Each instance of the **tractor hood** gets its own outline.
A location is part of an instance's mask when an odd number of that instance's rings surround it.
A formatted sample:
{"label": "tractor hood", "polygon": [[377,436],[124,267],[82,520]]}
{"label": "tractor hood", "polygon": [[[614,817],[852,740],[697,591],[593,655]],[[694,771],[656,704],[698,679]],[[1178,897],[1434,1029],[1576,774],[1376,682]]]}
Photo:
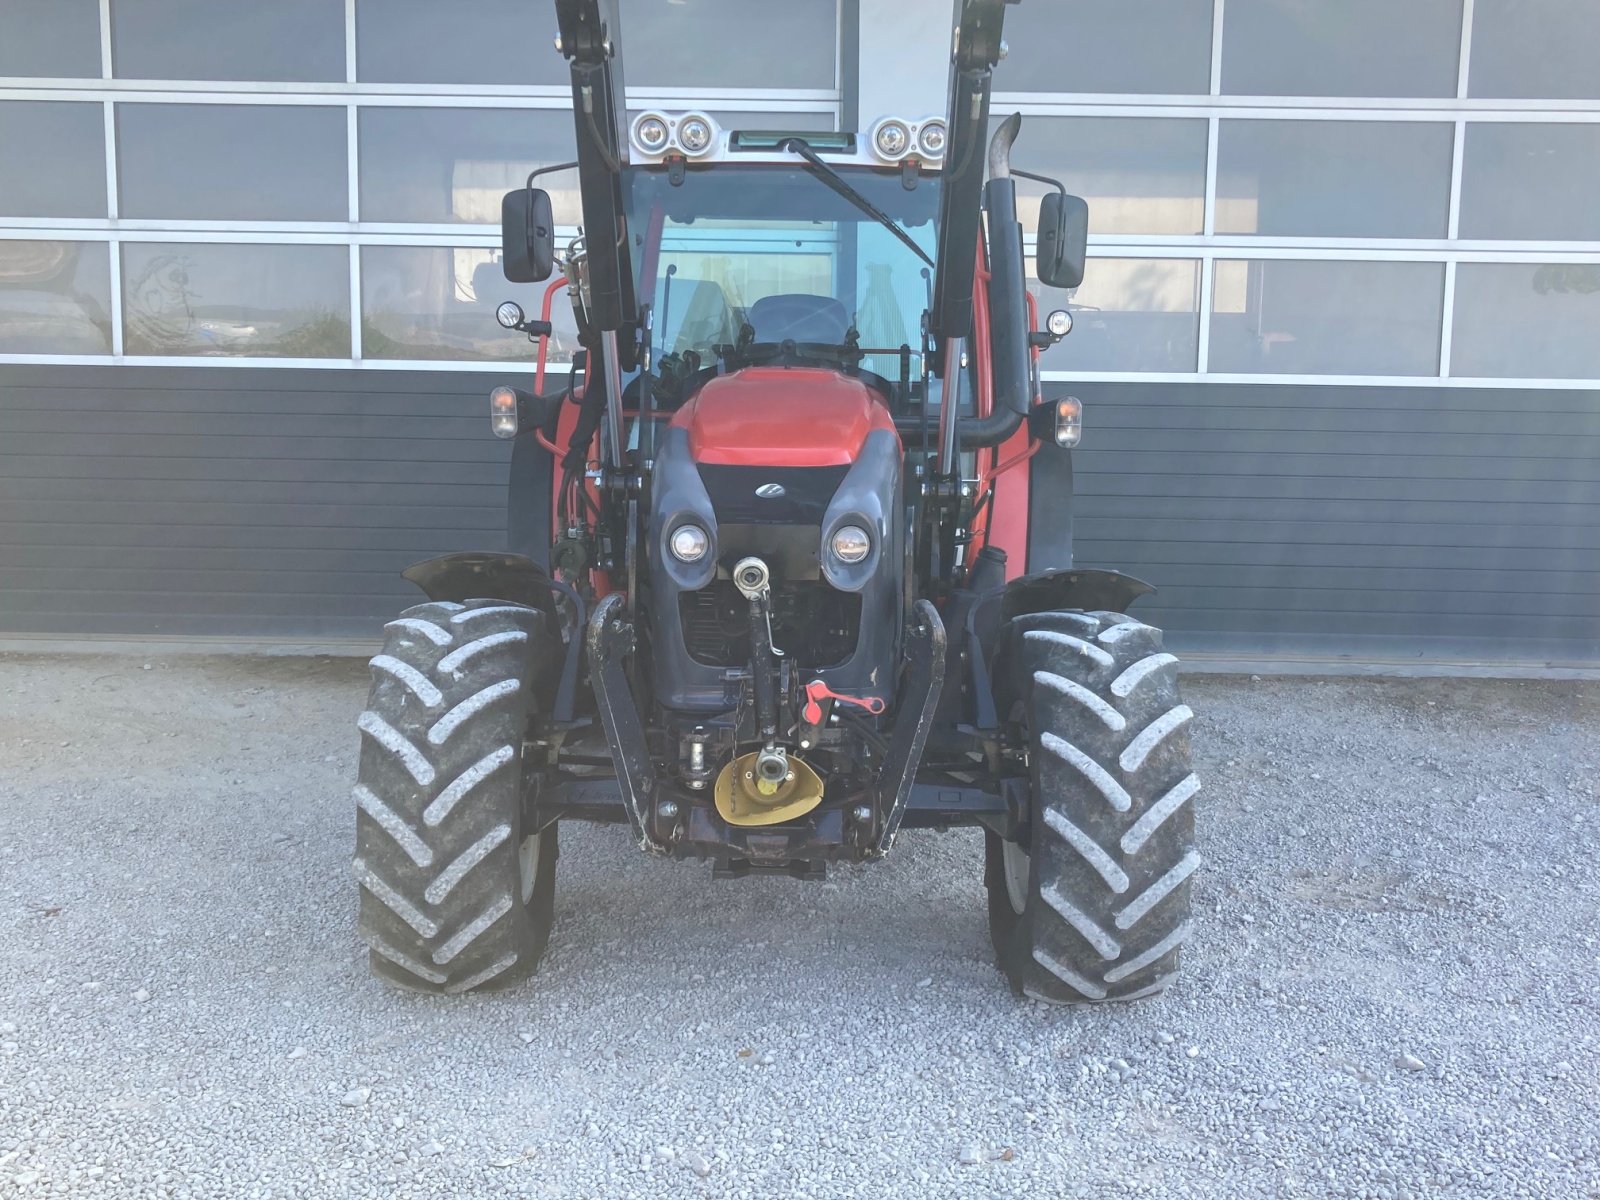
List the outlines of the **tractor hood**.
{"label": "tractor hood", "polygon": [[873,430],[894,431],[894,422],[880,395],[861,381],[822,367],[749,367],[708,381],[675,415],[670,425],[687,431],[691,459],[700,464],[770,467],[815,467],[846,466],[856,461]]}

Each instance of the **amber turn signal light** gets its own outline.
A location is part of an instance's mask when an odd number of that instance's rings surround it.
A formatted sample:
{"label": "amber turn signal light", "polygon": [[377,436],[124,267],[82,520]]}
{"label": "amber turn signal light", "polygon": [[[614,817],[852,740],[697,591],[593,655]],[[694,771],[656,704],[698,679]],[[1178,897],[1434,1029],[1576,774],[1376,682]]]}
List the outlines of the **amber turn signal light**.
{"label": "amber turn signal light", "polygon": [[517,436],[519,427],[517,393],[513,388],[502,385],[493,389],[489,394],[491,430],[496,438],[511,439]]}

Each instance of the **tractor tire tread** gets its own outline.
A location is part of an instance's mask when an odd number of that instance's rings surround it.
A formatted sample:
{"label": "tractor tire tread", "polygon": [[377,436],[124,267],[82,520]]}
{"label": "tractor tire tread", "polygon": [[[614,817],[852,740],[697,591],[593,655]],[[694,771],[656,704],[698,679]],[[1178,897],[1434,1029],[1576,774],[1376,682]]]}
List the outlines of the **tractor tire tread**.
{"label": "tractor tire tread", "polygon": [[987,835],[991,931],[1002,970],[1017,992],[1053,1003],[1077,1004],[1132,999],[1156,993],[1172,979],[1191,929],[1189,892],[1200,858],[1193,846],[1193,798],[1200,786],[1190,766],[1189,726],[1194,714],[1178,697],[1177,658],[1163,650],[1161,631],[1120,613],[1056,612],[1018,617],[1010,660],[1012,711],[1028,720],[1032,793],[1028,897],[1020,914],[1009,899],[1001,839]]}
{"label": "tractor tire tread", "polygon": [[521,896],[521,748],[535,697],[534,653],[553,651],[539,611],[488,600],[418,604],[387,625],[383,651],[373,659],[369,700],[357,723],[362,735],[355,799],[356,849],[353,867],[360,894],[358,928],[375,974],[409,989],[447,993],[506,986],[532,974],[547,944],[553,907],[555,828],[546,829],[537,844],[533,894]]}

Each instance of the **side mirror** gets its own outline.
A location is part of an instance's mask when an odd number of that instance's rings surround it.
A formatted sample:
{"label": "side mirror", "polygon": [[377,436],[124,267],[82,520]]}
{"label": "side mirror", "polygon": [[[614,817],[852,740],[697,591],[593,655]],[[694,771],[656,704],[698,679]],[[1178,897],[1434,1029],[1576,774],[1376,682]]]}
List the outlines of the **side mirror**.
{"label": "side mirror", "polygon": [[1084,275],[1087,250],[1088,222],[1088,207],[1086,201],[1079,197],[1056,191],[1044,196],[1041,201],[1036,244],[1036,273],[1042,284],[1059,288],[1074,288],[1081,284]]}
{"label": "side mirror", "polygon": [[548,193],[542,189],[525,188],[505,193],[502,204],[502,263],[506,280],[516,283],[542,282],[551,276],[554,265],[554,227],[551,201]]}

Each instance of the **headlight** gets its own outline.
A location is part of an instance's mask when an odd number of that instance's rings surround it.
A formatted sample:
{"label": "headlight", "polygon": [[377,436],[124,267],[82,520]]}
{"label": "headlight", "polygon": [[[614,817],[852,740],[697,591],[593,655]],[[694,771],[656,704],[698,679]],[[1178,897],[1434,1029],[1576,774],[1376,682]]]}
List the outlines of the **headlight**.
{"label": "headlight", "polygon": [[640,116],[634,124],[634,138],[637,145],[647,153],[655,154],[663,150],[668,143],[669,131],[666,121],[662,117],[648,113]]}
{"label": "headlight", "polygon": [[687,563],[697,562],[704,558],[710,547],[709,535],[703,528],[692,524],[684,524],[674,531],[669,542],[671,553],[680,561]]}
{"label": "headlight", "polygon": [[524,313],[518,304],[512,301],[504,301],[496,308],[496,318],[498,323],[508,329],[516,329],[524,321]]}
{"label": "headlight", "polygon": [[882,120],[873,131],[873,144],[876,151],[881,157],[892,160],[899,160],[911,148],[911,136],[909,127],[903,121],[893,118]]}
{"label": "headlight", "polygon": [[1070,312],[1064,309],[1053,310],[1048,316],[1046,323],[1047,331],[1058,339],[1066,336],[1071,331],[1073,321]]}
{"label": "headlight", "polygon": [[947,133],[945,121],[936,119],[924,122],[918,133],[917,142],[920,152],[931,161],[943,158],[947,141]]}
{"label": "headlight", "polygon": [[866,559],[871,550],[871,540],[866,530],[857,525],[847,525],[839,527],[833,534],[830,545],[833,555],[845,564],[857,564]]}
{"label": "headlight", "polygon": [[678,125],[678,143],[687,154],[695,155],[703,152],[709,148],[713,139],[713,127],[708,119],[698,115],[691,115],[682,119]]}

